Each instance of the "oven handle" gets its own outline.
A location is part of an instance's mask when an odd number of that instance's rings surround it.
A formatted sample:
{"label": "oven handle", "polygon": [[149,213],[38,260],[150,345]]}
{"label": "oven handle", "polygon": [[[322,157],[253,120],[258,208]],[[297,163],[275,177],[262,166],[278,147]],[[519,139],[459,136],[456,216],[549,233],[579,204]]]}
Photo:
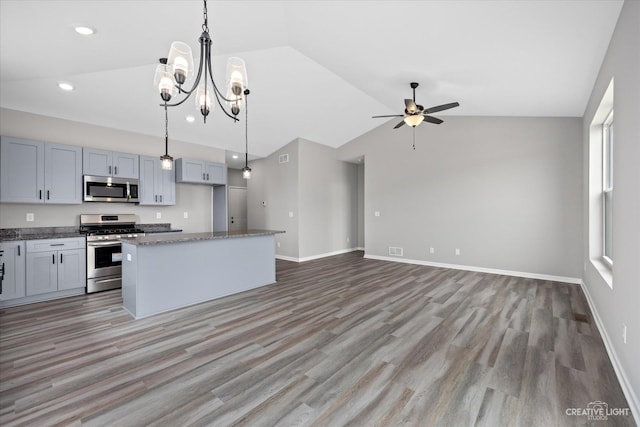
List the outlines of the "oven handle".
{"label": "oven handle", "polygon": [[122,280],[121,277],[117,277],[117,278],[104,279],[100,280],[95,280],[94,284],[99,284],[113,282],[120,281]]}
{"label": "oven handle", "polygon": [[102,246],[100,247],[109,246],[117,246],[121,245],[121,242],[117,241],[115,242],[87,242],[87,246]]}

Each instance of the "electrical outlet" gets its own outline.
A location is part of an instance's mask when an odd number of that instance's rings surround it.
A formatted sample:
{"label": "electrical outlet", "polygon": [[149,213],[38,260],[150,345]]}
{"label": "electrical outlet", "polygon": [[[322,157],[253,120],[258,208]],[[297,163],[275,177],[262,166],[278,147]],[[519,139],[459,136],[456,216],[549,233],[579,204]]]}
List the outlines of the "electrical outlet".
{"label": "electrical outlet", "polygon": [[627,343],[627,327],[624,323],[623,325],[623,329],[622,336],[624,345],[625,344]]}
{"label": "electrical outlet", "polygon": [[281,246],[281,242],[279,241],[277,241],[277,247],[280,248]]}
{"label": "electrical outlet", "polygon": [[188,219],[189,215],[188,216],[188,212],[184,211],[186,212],[183,212],[183,217],[184,219]]}
{"label": "electrical outlet", "polygon": [[380,217],[380,213],[379,211],[375,211],[374,214],[375,217]]}
{"label": "electrical outlet", "polygon": [[461,254],[461,252],[459,248],[456,248],[455,251],[455,255],[457,256]]}
{"label": "electrical outlet", "polygon": [[435,248],[434,247],[430,247],[429,249],[429,253],[432,254],[436,253],[435,252]]}
{"label": "electrical outlet", "polygon": [[26,213],[26,221],[29,222],[33,222],[34,220],[34,213]]}
{"label": "electrical outlet", "polygon": [[265,207],[267,206],[267,202],[266,201],[262,201],[262,206]]}
{"label": "electrical outlet", "polygon": [[156,212],[156,219],[161,219],[162,215],[161,216],[161,212]]}
{"label": "electrical outlet", "polygon": [[290,211],[289,212],[289,217],[292,218],[294,217],[294,212]]}

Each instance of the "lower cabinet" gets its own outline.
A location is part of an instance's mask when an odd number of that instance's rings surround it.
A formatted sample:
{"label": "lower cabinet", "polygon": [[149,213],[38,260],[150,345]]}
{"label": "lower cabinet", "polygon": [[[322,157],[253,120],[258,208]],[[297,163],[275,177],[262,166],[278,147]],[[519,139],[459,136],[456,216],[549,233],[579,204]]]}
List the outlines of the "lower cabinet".
{"label": "lower cabinet", "polygon": [[26,296],[86,287],[86,251],[84,238],[71,238],[69,239],[52,239],[27,241],[26,268]]}
{"label": "lower cabinet", "polygon": [[24,297],[26,296],[25,277],[26,268],[25,263],[26,256],[25,251],[25,241],[9,241],[0,243],[0,262],[4,270],[4,277],[2,281],[2,289],[0,293],[0,301],[4,301]]}

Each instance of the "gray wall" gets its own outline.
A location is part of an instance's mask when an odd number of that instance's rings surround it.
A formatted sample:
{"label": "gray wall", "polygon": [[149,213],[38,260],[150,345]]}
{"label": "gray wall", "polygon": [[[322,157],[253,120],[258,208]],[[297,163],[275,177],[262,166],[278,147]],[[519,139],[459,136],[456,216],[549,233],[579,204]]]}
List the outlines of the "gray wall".
{"label": "gray wall", "polygon": [[[170,223],[175,227],[190,232],[211,231],[211,187],[198,185],[176,184],[176,206],[139,206],[121,203],[116,204],[104,203],[85,203],[77,205],[18,204],[0,203],[0,228],[60,226],[76,226],[79,221],[79,214],[88,213],[132,213],[137,215],[137,223]],[[92,125],[5,109],[0,109],[0,134],[4,135],[57,143],[98,148],[154,156],[159,156],[164,153],[164,137],[158,138]],[[169,153],[175,158],[183,157],[200,158],[217,162],[225,162],[225,152],[221,149],[169,140]],[[35,214],[35,222],[26,222],[25,217],[27,212]],[[188,212],[189,219],[184,219],[183,213]],[[159,211],[161,219],[155,218]]]}
{"label": "gray wall", "polygon": [[358,164],[358,170],[357,183],[358,187],[357,191],[358,197],[358,247],[363,249],[365,245],[364,228],[364,223],[365,219],[364,212],[364,174],[365,164]]}
{"label": "gray wall", "polygon": [[[389,256],[388,246],[404,247],[404,258],[424,261],[575,278],[581,276],[582,188],[582,172],[581,119],[573,118],[447,117],[445,123],[438,126],[426,124],[416,128],[416,150],[412,150],[412,130],[408,128],[393,130],[393,123],[387,123],[339,148],[338,159],[351,159],[365,155],[365,252],[370,255]],[[462,250],[460,256],[455,255],[455,248]],[[429,253],[430,246],[436,249],[434,254]],[[374,216],[375,211],[381,212],[379,217]]]}
{"label": "gray wall", "polygon": [[228,172],[227,183],[230,186],[243,187],[247,187],[247,180],[243,179],[242,171],[238,169],[232,169],[230,168],[226,171]]}
{"label": "gray wall", "polygon": [[300,223],[299,257],[303,258],[357,247],[357,229],[358,225],[357,206],[357,165],[336,160],[336,149],[299,138],[299,201]]}
{"label": "gray wall", "polygon": [[[634,390],[636,398],[635,405],[638,410],[640,391],[640,313],[638,309],[640,299],[640,93],[640,1],[625,1],[615,30],[586,109],[583,122],[584,172],[583,230],[585,236],[582,254],[586,269],[583,277],[584,283],[594,303],[609,341],[623,370],[623,375],[628,386]],[[589,174],[589,128],[595,113],[611,78],[615,78],[614,89],[614,165],[613,232],[613,288],[608,286],[590,259],[588,242],[589,204],[588,190]],[[627,325],[627,345],[622,342],[622,324]]]}
{"label": "gray wall", "polygon": [[[276,248],[276,254],[295,258],[299,258],[299,217],[298,168],[298,141],[294,140],[269,156],[265,158],[250,162],[252,177],[247,184],[247,204],[248,228],[283,230],[287,233],[276,235],[276,242],[280,244]],[[279,163],[279,154],[289,154],[289,163]],[[288,216],[291,211],[292,217]]]}
{"label": "gray wall", "polygon": [[[357,213],[357,165],[336,160],[336,150],[310,141],[298,138],[266,158],[251,162],[252,178],[247,184],[248,212],[248,227],[285,230],[285,234],[276,235],[276,241],[281,244],[275,249],[278,255],[298,259],[316,256],[356,247],[358,222]],[[289,163],[279,163],[280,154],[289,154]]]}

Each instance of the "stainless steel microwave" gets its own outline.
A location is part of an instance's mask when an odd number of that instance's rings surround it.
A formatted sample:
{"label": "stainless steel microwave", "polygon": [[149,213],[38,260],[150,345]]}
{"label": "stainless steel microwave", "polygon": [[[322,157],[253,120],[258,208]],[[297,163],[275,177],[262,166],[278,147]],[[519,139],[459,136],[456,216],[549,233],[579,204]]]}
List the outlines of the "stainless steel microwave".
{"label": "stainless steel microwave", "polygon": [[84,201],[89,202],[128,202],[135,203],[139,202],[139,179],[121,178],[85,175],[83,178]]}

